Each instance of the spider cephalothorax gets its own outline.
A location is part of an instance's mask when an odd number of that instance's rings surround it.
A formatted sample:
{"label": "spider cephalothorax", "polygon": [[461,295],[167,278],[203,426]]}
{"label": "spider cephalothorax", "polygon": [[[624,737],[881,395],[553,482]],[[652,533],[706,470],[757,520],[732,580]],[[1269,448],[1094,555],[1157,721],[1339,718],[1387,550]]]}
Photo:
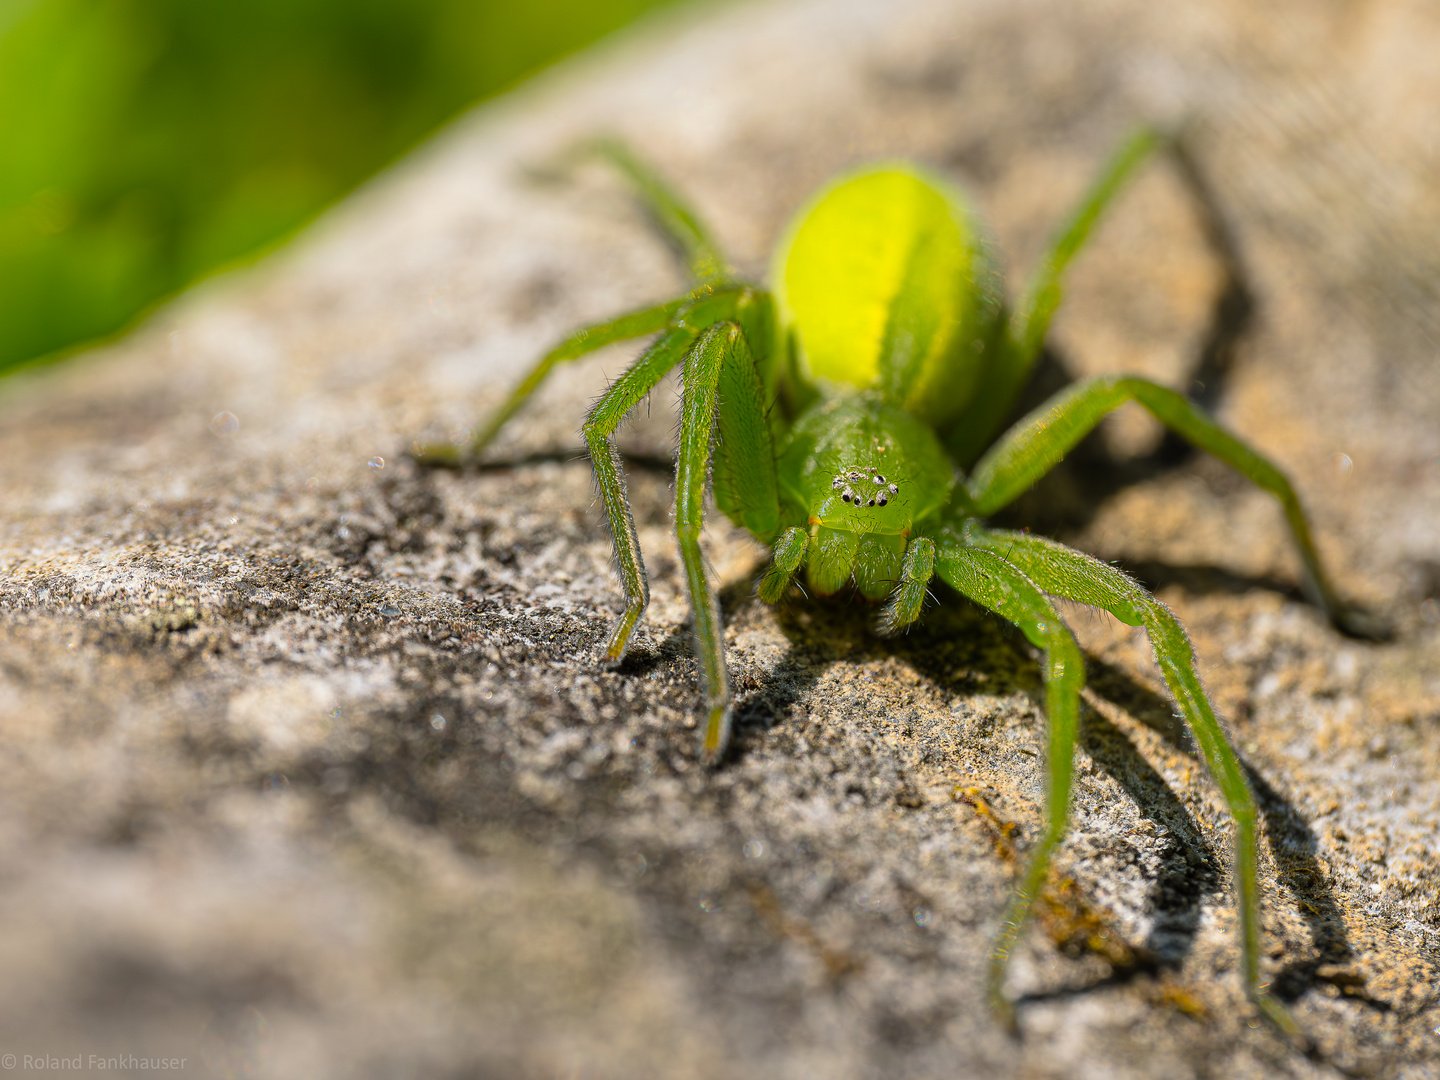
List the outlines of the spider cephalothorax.
{"label": "spider cephalothorax", "polygon": [[773,559],[757,590],[762,601],[776,603],[802,569],[811,592],[825,595],[851,584],[866,599],[885,602],[879,629],[892,634],[919,618],[933,577],[1015,624],[1042,653],[1049,735],[1046,827],[1013,894],[990,957],[991,1000],[1007,1014],[1002,984],[1006,963],[1066,826],[1084,666],[1078,646],[1051,597],[1095,606],[1147,631],[1162,673],[1235,820],[1236,881],[1244,986],[1261,1011],[1283,1030],[1295,1030],[1286,1010],[1260,986],[1255,800],[1199,681],[1190,642],[1172,613],[1120,570],[1045,538],[991,528],[983,522],[1028,489],[1116,406],[1136,401],[1179,436],[1218,457],[1279,498],[1315,597],[1338,624],[1350,617],[1326,578],[1297,497],[1282,473],[1180,394],[1144,379],[1114,376],[1078,381],[999,434],[1027,380],[1060,297],[1059,277],[1116,191],[1156,146],[1177,144],[1145,130],[1124,143],[1079,206],[1012,313],[966,201],[943,181],[907,164],[882,164],[839,177],[802,209],[776,251],[769,290],[737,280],[694,213],[623,146],[604,142],[597,149],[631,177],[660,225],[687,255],[697,285],[685,296],[580,331],[543,358],[468,447],[427,447],[419,457],[434,464],[478,456],[553,367],[622,339],[654,335],[654,340],[596,402],[583,427],[610,527],[627,604],[604,645],[607,660],[620,660],[649,599],[646,577],[612,434],[671,368],[683,368],[674,518],[703,680],[702,757],[716,764],[727,746],[731,708],[719,608],[699,544],[707,488],[718,509],[773,550]]}

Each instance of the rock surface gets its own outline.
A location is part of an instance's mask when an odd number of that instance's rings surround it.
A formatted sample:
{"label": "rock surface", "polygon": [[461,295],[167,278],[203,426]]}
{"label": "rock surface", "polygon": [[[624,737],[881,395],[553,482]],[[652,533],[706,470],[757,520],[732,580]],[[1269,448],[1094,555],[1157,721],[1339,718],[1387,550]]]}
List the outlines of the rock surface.
{"label": "rock surface", "polygon": [[[1440,1071],[1440,382],[1438,17],[1404,0],[1365,5],[903,2],[742,4],[672,17],[480,111],[329,216],[281,257],[186,296],[121,342],[0,387],[0,756],[0,1053],[17,1055],[16,1071],[94,1072],[90,1057],[183,1058],[191,1075],[610,1077],[1423,1077]],[[1202,373],[1224,419],[1286,466],[1307,500],[1343,590],[1395,624],[1388,644],[1347,640],[1301,599],[1280,518],[1270,501],[1207,461],[1163,455],[1145,418],[1123,415],[1013,517],[1129,567],[1180,613],[1263,802],[1267,969],[1315,1044],[1308,1056],[1256,1024],[1238,986],[1225,808],[1175,725],[1143,638],[1101,615],[1070,612],[1092,666],[1073,822],[1043,917],[1015,957],[1021,1038],[1002,1032],[983,1004],[983,960],[1023,848],[1035,834],[1043,727],[1033,656],[1016,634],[950,596],[907,638],[878,640],[862,605],[753,602],[760,549],[720,521],[708,530],[740,705],[736,752],[718,773],[696,766],[686,608],[669,526],[670,393],[624,436],[655,599],[629,661],[616,672],[595,664],[618,594],[575,430],[587,401],[628,355],[613,349],[554,378],[478,473],[431,473],[408,463],[408,445],[473,423],[545,344],[577,324],[674,293],[679,272],[614,179],[597,168],[556,184],[546,167],[579,136],[620,131],[693,196],[746,271],[760,276],[779,228],[811,189],[846,163],[890,154],[929,162],[971,190],[1008,261],[1014,287],[1098,162],[1133,123],[1199,116],[1198,157],[1254,301],[1250,319],[1223,305],[1223,267],[1175,170],[1158,163],[1123,197],[1078,265],[1051,343],[1050,376],[1130,368],[1185,386]],[[1232,353],[1197,362],[1216,312],[1238,333]]]}

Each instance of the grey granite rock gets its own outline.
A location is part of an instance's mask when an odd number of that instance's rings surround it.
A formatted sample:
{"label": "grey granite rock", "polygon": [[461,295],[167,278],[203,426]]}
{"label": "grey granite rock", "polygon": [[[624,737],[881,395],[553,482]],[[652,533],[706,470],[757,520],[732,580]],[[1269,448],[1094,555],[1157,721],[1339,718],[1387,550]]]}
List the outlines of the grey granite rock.
{"label": "grey granite rock", "polygon": [[[900,0],[736,5],[673,15],[483,109],[340,207],[279,256],[195,291],[114,344],[0,387],[0,1054],[17,1054],[16,1073],[145,1072],[143,1058],[183,1058],[186,1074],[271,1076],[1076,1077],[1434,1076],[1440,1068],[1440,868],[1440,308],[1438,304],[1440,19],[1401,0],[1364,5]],[[679,272],[612,177],[597,169],[557,184],[546,168],[578,136],[620,131],[695,198],[747,271],[760,275],[779,228],[809,190],[847,162],[890,154],[929,162],[973,191],[1018,281],[1093,168],[1136,120],[1199,117],[1198,156],[1248,278],[1254,309],[1209,392],[1230,424],[1285,464],[1305,495],[1344,590],[1396,624],[1387,645],[1342,638],[1301,597],[1275,507],[1207,461],[1156,457],[1157,431],[1123,414],[1016,516],[1130,567],[1181,614],[1264,803],[1267,967],[1316,1046],[1307,1056],[1256,1024],[1239,991],[1223,805],[1175,726],[1143,638],[1103,616],[1071,612],[1092,667],[1072,830],[1041,918],[1013,964],[1022,1036],[1005,1035],[983,1006],[982,962],[1023,847],[1035,833],[1042,726],[1033,656],[1016,635],[950,596],[907,638],[880,641],[860,605],[791,603],[773,612],[750,598],[762,551],[720,521],[708,529],[740,704],[737,749],[718,773],[696,766],[686,608],[669,528],[670,393],[625,436],[655,600],[625,667],[601,671],[595,653],[619,597],[575,431],[586,402],[627,357],[615,349],[554,379],[479,473],[428,473],[407,461],[409,443],[472,423],[544,345],[573,325],[674,292]],[[1126,368],[1188,384],[1220,298],[1222,270],[1175,172],[1156,164],[1125,197],[1082,260],[1052,340],[1051,375]]]}

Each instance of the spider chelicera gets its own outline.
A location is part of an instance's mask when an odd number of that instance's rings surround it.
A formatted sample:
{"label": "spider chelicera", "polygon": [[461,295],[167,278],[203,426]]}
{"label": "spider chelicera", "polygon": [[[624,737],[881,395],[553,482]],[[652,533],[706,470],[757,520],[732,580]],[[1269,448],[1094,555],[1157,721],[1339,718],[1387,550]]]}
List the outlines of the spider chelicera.
{"label": "spider chelicera", "polygon": [[1012,623],[1041,651],[1048,730],[1047,822],[1009,902],[989,958],[989,998],[1003,1017],[1014,1017],[1002,988],[1007,962],[1066,827],[1084,667],[1080,649],[1051,597],[1097,607],[1147,632],[1161,671],[1236,822],[1234,860],[1244,988],[1261,1013],[1285,1033],[1297,1030],[1287,1011],[1261,984],[1255,798],[1201,685],[1188,636],[1170,610],[1119,569],[1046,538],[988,527],[985,522],[1039,480],[1113,409],[1136,401],[1175,433],[1223,461],[1278,498],[1307,573],[1310,593],[1338,626],[1355,621],[1328,581],[1298,498],[1282,472],[1181,394],[1140,377],[1111,376],[1081,379],[1000,433],[1030,375],[1061,297],[1060,277],[1117,191],[1157,147],[1183,153],[1179,141],[1146,128],[1129,138],[1106,164],[1038,268],[1020,305],[1006,305],[989,251],[965,199],[942,179],[907,163],[882,163],[844,174],[823,188],[795,218],[773,256],[771,289],[738,279],[696,214],[624,145],[607,140],[592,147],[629,177],[658,224],[687,258],[696,286],[682,297],[579,330],[543,357],[467,446],[422,446],[421,462],[458,465],[477,458],[554,368],[619,340],[657,336],[595,403],[582,426],[611,530],[626,604],[605,644],[604,659],[618,663],[648,603],[648,584],[613,433],[633,408],[678,364],[683,382],[676,474],[675,527],[692,609],[694,641],[703,681],[702,759],[716,764],[728,745],[731,711],[720,610],[700,544],[707,485],[719,510],[774,551],[758,597],[773,605],[803,569],[811,592],[828,596],[851,584],[865,599],[884,602],[878,629],[892,635],[920,617],[932,576]]}

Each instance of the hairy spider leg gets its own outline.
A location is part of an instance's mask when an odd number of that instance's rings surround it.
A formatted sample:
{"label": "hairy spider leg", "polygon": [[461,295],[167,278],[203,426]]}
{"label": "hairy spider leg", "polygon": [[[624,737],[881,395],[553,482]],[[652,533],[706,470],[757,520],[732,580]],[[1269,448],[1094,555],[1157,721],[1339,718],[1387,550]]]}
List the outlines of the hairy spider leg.
{"label": "hairy spider leg", "polygon": [[1084,668],[1077,641],[1040,588],[1017,567],[993,551],[972,547],[962,529],[942,528],[935,549],[935,573],[954,589],[1016,625],[1031,643],[1043,650],[1042,675],[1046,691],[1048,788],[1044,829],[1009,900],[990,952],[988,978],[990,1003],[998,1015],[1013,1027],[1013,1007],[1003,992],[1003,980],[1011,952],[1046,881],[1051,855],[1066,831],[1079,712],[1079,694],[1084,682]]}
{"label": "hairy spider leg", "polygon": [[645,351],[638,360],[611,385],[590,410],[582,429],[611,531],[617,570],[625,595],[626,606],[613,627],[606,644],[605,660],[615,664],[623,658],[631,635],[648,605],[649,596],[648,581],[629,503],[619,452],[611,437],[626,416],[685,355],[695,342],[696,332],[688,328],[669,330]]}
{"label": "hairy spider leg", "polygon": [[808,534],[804,528],[794,526],[785,530],[774,544],[772,563],[759,584],[757,594],[762,603],[775,604],[782,598],[790,582],[803,564],[808,548]]}
{"label": "hairy spider leg", "polygon": [[1060,280],[1071,261],[1088,240],[1101,216],[1136,171],[1154,151],[1167,143],[1168,138],[1152,128],[1143,128],[1130,136],[1110,158],[1060,232],[1051,249],[1035,272],[1011,321],[1012,333],[1023,381],[1038,354],[1063,295]]}
{"label": "hairy spider leg", "polygon": [[[1242,980],[1247,994],[1279,1030],[1295,1036],[1299,1031],[1285,1007],[1261,989],[1259,967],[1262,926],[1259,914],[1256,844],[1256,806],[1244,773],[1209,703],[1195,669],[1194,654],[1184,630],[1168,609],[1120,570],[1050,540],[1019,533],[985,529],[978,521],[961,519],[945,528],[942,539],[997,556],[1045,593],[1105,609],[1128,625],[1145,626],[1166,682],[1192,731],[1236,823],[1235,868],[1237,903],[1241,927]],[[909,541],[901,579],[881,619],[881,631],[893,633],[918,618],[925,598],[925,586],[936,566],[936,542],[924,536]],[[1033,864],[1021,884],[1030,900],[1015,899],[1004,923],[1011,941],[997,940],[991,959],[998,958],[1000,970],[992,970],[992,992],[997,992],[1005,957],[1023,924],[1026,910],[1018,904],[1032,902],[1045,880]],[[1065,824],[1055,816],[1056,804],[1053,778],[1049,821],[1061,823],[1052,831],[1057,843]],[[964,593],[998,611],[994,604],[973,594],[942,572],[942,578]],[[1053,754],[1050,774],[1055,777]]]}
{"label": "hairy spider leg", "polygon": [[1130,179],[1157,148],[1171,144],[1171,138],[1147,126],[1133,133],[1110,158],[1068,219],[1029,282],[1021,303],[1006,322],[1002,314],[997,341],[991,345],[996,359],[988,365],[971,406],[956,423],[948,445],[960,462],[968,466],[983,452],[997,434],[1029,378],[1063,294],[1060,280],[1069,264],[1089,238],[1101,216]]}
{"label": "hairy spider leg", "polygon": [[685,260],[692,278],[698,283],[724,281],[731,276],[729,263],[698,213],[665,182],[650,166],[635,155],[625,143],[613,137],[592,140],[581,147],[607,160],[631,181],[642,204],[660,230]]}
{"label": "hairy spider leg", "polygon": [[557,365],[578,359],[610,344],[655,333],[667,327],[686,306],[703,300],[731,277],[730,265],[698,214],[664,180],[618,139],[604,138],[579,145],[575,153],[599,155],[623,173],[635,187],[639,199],[665,237],[682,254],[695,287],[691,293],[668,302],[636,310],[575,332],[542,357],[465,447],[442,443],[426,444],[415,458],[427,465],[458,466],[475,461]]}
{"label": "hairy spider leg", "polygon": [[1284,1006],[1265,991],[1260,982],[1262,935],[1257,877],[1257,811],[1254,797],[1239,761],[1211,707],[1196,670],[1194,652],[1183,627],[1168,608],[1127,575],[1112,566],[1048,539],[1009,531],[989,530],[972,521],[963,526],[967,542],[978,548],[991,551],[1018,568],[1047,593],[1106,610],[1128,626],[1144,626],[1163,677],[1193,734],[1203,757],[1222,794],[1235,824],[1234,859],[1236,899],[1241,931],[1241,972],[1246,994],[1278,1029],[1293,1036],[1300,1031]]}
{"label": "hairy spider leg", "polygon": [[781,525],[774,436],[771,427],[776,375],[767,346],[773,341],[773,305],[768,293],[744,289],[737,295],[733,316],[739,335],[718,371],[716,429],[709,466],[716,508],[763,543],[774,542]]}
{"label": "hairy spider leg", "polygon": [[975,466],[967,485],[980,517],[990,516],[1019,496],[1048,472],[1111,411],[1130,401],[1140,404],[1168,428],[1198,448],[1211,453],[1279,500],[1305,568],[1308,587],[1312,597],[1339,629],[1360,636],[1375,636],[1379,631],[1363,613],[1352,610],[1340,598],[1329,579],[1310,532],[1308,521],[1295,490],[1280,470],[1180,394],[1147,380],[1129,376],[1104,376],[1080,381],[1053,396],[1006,432]]}
{"label": "hairy spider leg", "polygon": [[927,585],[934,573],[935,547],[933,540],[927,537],[915,537],[908,542],[901,568],[900,579],[880,617],[877,629],[882,636],[892,636],[918,619],[928,594]]}
{"label": "hairy spider leg", "polygon": [[539,387],[555,367],[582,357],[613,343],[648,335],[664,329],[684,306],[693,301],[694,296],[683,296],[666,303],[637,310],[575,332],[541,358],[479,430],[468,445],[426,444],[416,457],[422,464],[449,466],[464,465],[478,458],[505,425]]}
{"label": "hairy spider leg", "polygon": [[[722,437],[730,427],[723,413],[717,425],[721,385],[740,381],[737,371],[756,379],[754,357],[739,323],[725,322],[709,327],[685,358],[679,448],[677,458],[675,520],[677,538],[691,602],[695,646],[703,678],[702,694],[705,716],[701,746],[702,761],[715,765],[728,743],[731,705],[724,653],[723,631],[717,595],[707,576],[699,541],[703,524],[705,492],[717,426]],[[760,399],[727,401],[727,410],[752,410],[750,427],[764,440],[764,459],[745,462],[744,469],[757,477],[750,494],[758,501],[769,500],[769,505],[757,508],[778,523],[779,507],[774,470],[774,452],[768,445],[769,431]],[[768,470],[768,483],[758,478]]]}

